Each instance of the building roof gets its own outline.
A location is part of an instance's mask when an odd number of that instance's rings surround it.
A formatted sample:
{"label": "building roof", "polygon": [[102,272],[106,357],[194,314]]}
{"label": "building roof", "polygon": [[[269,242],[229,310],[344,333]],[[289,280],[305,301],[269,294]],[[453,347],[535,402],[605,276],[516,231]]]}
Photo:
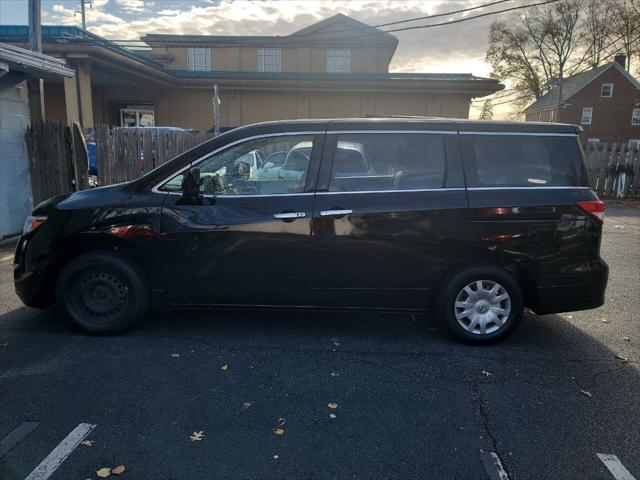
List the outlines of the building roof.
{"label": "building roof", "polygon": [[[86,44],[97,45],[122,55],[154,67],[162,69],[163,65],[121,46],[114,42],[110,41],[76,26],[42,26],[41,29],[43,43],[78,44]],[[24,25],[0,25],[0,41],[9,42],[28,42],[28,26]]]}
{"label": "building roof", "polygon": [[39,78],[62,77],[73,77],[74,71],[65,67],[65,61],[48,55],[14,46],[6,43],[0,43],[0,71],[16,71],[31,77]]}
{"label": "building roof", "polygon": [[306,41],[333,40],[357,44],[362,43],[387,43],[391,46],[397,45],[398,41],[396,37],[377,28],[339,13],[288,35],[267,36],[263,35],[191,35],[169,34],[148,34],[141,37],[142,41],[149,43],[180,43],[193,44],[208,43],[231,44],[258,44],[267,46],[272,45],[292,43],[300,44]]}
{"label": "building roof", "polygon": [[[640,89],[640,83],[625,69],[617,62],[614,62],[600,66],[573,76],[563,81],[563,95],[560,103],[565,103],[573,96],[593,81],[602,74],[612,68],[617,68],[636,88]],[[525,113],[552,108],[557,106],[558,102],[558,87],[556,86],[524,110]]]}

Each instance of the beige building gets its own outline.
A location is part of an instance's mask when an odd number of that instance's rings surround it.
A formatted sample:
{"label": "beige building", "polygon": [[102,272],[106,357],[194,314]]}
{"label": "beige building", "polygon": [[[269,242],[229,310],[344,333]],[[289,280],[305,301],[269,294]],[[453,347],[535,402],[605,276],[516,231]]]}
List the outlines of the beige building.
{"label": "beige building", "polygon": [[[75,27],[43,26],[43,49],[45,53],[64,58],[76,76],[63,82],[46,81],[46,116],[66,121],[77,120],[87,129],[99,124],[139,126],[171,126],[207,130],[213,127],[213,85],[218,85],[220,102],[220,125],[225,129],[260,121],[281,119],[404,115],[467,118],[471,99],[488,95],[504,88],[498,81],[464,74],[389,73],[389,66],[399,41],[396,37],[341,14],[338,14],[287,36],[227,36],[150,34],[141,38],[135,49],[112,42]],[[0,41],[26,44],[27,26],[0,26]]]}

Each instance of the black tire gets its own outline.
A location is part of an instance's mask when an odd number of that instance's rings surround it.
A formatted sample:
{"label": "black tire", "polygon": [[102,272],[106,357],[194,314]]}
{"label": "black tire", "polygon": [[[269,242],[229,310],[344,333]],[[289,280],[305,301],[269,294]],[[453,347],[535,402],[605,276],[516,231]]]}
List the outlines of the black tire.
{"label": "black tire", "polygon": [[[449,332],[459,339],[467,343],[480,344],[488,344],[503,338],[514,331],[521,319],[523,308],[522,294],[519,286],[513,277],[506,272],[498,268],[490,266],[476,266],[447,276],[444,280],[437,294],[436,305],[439,318],[446,326]],[[490,291],[496,284],[500,287],[494,295],[495,303],[491,301]],[[457,305],[474,304],[474,309],[467,310],[467,307],[456,307],[456,300],[463,301]],[[491,315],[492,321],[479,321],[477,326],[475,318],[484,318],[487,314]],[[459,321],[455,312],[462,316],[469,311],[471,316],[480,314],[474,318],[462,317]],[[468,286],[478,297],[473,297],[463,290]],[[506,292],[508,299],[498,300]],[[485,323],[485,334],[481,330],[481,323]],[[486,301],[481,295],[486,292],[488,296]],[[478,295],[478,287],[483,289]],[[478,282],[482,282],[480,287],[476,286]]]}
{"label": "black tire", "polygon": [[106,335],[117,333],[141,320],[148,308],[150,295],[146,280],[137,267],[127,260],[117,255],[107,252],[95,252],[81,255],[73,260],[63,269],[56,283],[56,297],[58,304],[64,308],[76,325],[91,334]]}

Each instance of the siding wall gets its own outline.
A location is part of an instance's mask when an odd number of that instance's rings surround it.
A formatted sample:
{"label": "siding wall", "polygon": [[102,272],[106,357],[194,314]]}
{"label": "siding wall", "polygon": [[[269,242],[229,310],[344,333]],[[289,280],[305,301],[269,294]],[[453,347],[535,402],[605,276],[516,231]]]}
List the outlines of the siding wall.
{"label": "siding wall", "polygon": [[[363,117],[368,114],[381,116],[396,115],[437,116],[457,118],[468,118],[470,98],[463,95],[391,92],[290,91],[277,91],[221,89],[221,122],[223,127],[234,127],[262,121],[303,118]],[[93,98],[95,124],[117,124],[114,108],[115,102],[143,103],[148,101],[154,105],[157,126],[173,126],[205,130],[212,127],[212,91],[208,89],[186,88],[177,89],[108,87],[95,87]]]}
{"label": "siding wall", "polygon": [[26,82],[16,84],[9,82],[4,83],[0,78],[0,227],[0,238],[12,235],[21,232],[24,221],[32,209],[30,180],[25,139],[25,132],[29,122],[29,111]]}

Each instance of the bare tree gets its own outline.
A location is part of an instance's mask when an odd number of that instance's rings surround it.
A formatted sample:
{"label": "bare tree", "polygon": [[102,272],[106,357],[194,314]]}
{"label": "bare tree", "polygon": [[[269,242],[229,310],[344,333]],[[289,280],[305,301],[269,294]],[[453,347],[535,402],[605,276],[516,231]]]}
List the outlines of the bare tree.
{"label": "bare tree", "polygon": [[609,43],[611,42],[613,37],[612,16],[612,10],[607,3],[600,0],[589,0],[584,7],[580,27],[583,33],[582,42],[584,53],[582,60],[586,60],[590,69],[598,67]]}
{"label": "bare tree", "polygon": [[493,105],[491,99],[488,99],[484,101],[478,118],[481,120],[492,120],[493,118]]}
{"label": "bare tree", "polygon": [[522,94],[514,101],[517,106],[521,106],[534,99],[538,99],[554,86],[559,85],[558,103],[562,99],[563,82],[569,62],[579,50],[584,41],[584,37],[579,20],[584,0],[564,0],[559,2],[531,9],[527,14],[520,18],[520,23],[512,26],[501,22],[494,22],[491,27],[487,60],[493,67],[493,76],[510,81],[512,89]]}
{"label": "bare tree", "polygon": [[640,54],[640,0],[611,0],[610,5],[612,13],[612,28],[614,37],[619,39],[616,43],[616,47],[625,53],[627,57],[628,67]]}

